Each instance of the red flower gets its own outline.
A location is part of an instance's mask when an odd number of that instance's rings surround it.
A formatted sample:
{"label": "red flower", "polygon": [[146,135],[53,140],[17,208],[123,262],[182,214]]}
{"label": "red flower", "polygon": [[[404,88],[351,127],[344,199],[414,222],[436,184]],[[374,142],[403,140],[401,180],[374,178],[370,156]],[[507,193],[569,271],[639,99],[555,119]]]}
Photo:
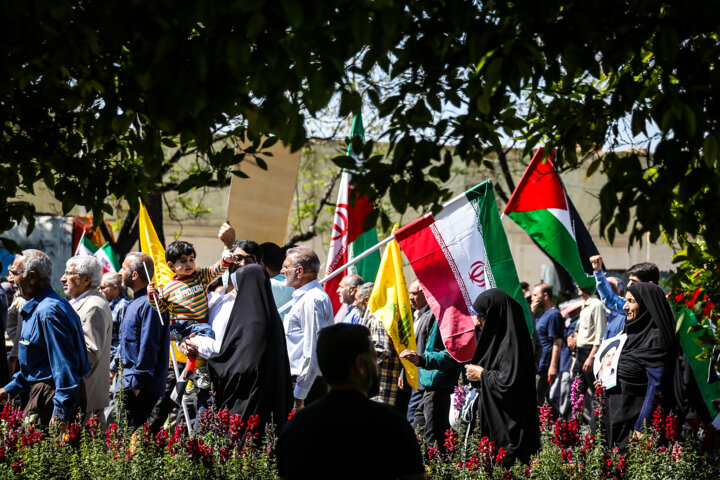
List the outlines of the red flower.
{"label": "red flower", "polygon": [[671,414],[666,415],[665,424],[665,435],[668,441],[673,443],[677,441],[679,437],[679,424],[677,415]]}
{"label": "red flower", "polygon": [[711,315],[712,311],[715,307],[715,305],[712,301],[708,300],[705,304],[702,311],[702,316],[708,319]]}
{"label": "red flower", "polygon": [[695,305],[698,297],[702,289],[698,287],[693,294],[692,298],[690,300],[686,302],[686,306],[690,309],[692,309]]}
{"label": "red flower", "polygon": [[573,419],[566,421],[562,419],[558,419],[555,423],[555,429],[552,442],[559,447],[564,448],[571,448],[575,446],[579,443],[579,433],[580,427],[578,421]]}
{"label": "red flower", "polygon": [[495,460],[496,464],[503,464],[506,459],[507,455],[507,454],[506,450],[502,447],[501,446],[498,450]]}
{"label": "red flower", "polygon": [[458,438],[452,430],[448,429],[445,433],[445,440],[444,445],[448,453],[449,452],[454,452],[456,446],[458,442]]}

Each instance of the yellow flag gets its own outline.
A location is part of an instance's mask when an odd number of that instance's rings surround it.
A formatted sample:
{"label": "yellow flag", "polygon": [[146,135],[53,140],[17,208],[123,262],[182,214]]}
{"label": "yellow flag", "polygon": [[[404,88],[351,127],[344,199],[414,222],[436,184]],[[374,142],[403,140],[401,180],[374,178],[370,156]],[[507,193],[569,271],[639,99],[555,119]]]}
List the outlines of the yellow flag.
{"label": "yellow flag", "polygon": [[149,255],[154,262],[155,272],[152,280],[155,284],[157,288],[163,287],[169,280],[173,278],[174,274],[167,264],[165,257],[165,250],[158,238],[152,222],[144,205],[140,202],[140,207],[138,215],[139,219],[139,234],[141,251]]}
{"label": "yellow flag", "polygon": [[[140,202],[140,207],[138,215],[139,219],[139,227],[140,247],[142,252],[150,256],[154,262],[155,271],[152,279],[157,288],[164,286],[169,280],[173,278],[174,274],[167,264],[165,257],[165,250],[158,238],[152,222],[144,205]],[[175,352],[177,361],[181,363],[187,362],[187,358],[178,349],[174,341],[170,343]]]}
{"label": "yellow flag", "polygon": [[[413,317],[406,283],[403,271],[403,265],[401,251],[397,241],[393,239],[387,246],[384,252],[369,301],[368,308],[382,323],[389,335],[398,354],[406,349],[416,350],[416,346],[413,327]],[[401,359],[408,382],[413,388],[417,389],[418,379],[416,365]],[[392,232],[398,229],[397,223]]]}

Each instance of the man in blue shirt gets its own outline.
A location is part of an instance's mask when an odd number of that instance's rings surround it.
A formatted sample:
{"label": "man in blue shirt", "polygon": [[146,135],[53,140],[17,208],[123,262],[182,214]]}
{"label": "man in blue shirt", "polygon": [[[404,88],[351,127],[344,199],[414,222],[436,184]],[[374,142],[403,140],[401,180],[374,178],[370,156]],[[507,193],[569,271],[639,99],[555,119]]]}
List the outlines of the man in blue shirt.
{"label": "man in blue shirt", "polygon": [[342,309],[343,313],[338,312],[338,315],[335,316],[335,323],[341,323],[360,324],[361,320],[357,308],[353,305],[355,301],[355,296],[358,290],[364,283],[362,278],[356,274],[349,274],[342,279],[338,287],[337,292],[341,303],[345,308]]}
{"label": "man in blue shirt", "polygon": [[112,328],[111,351],[110,379],[113,380],[117,372],[120,361],[119,351],[120,337],[120,330],[125,311],[130,301],[128,297],[126,296],[121,274],[116,272],[109,272],[104,274],[98,289],[109,303],[112,315]]}
{"label": "man in blue shirt", "polygon": [[39,420],[42,425],[59,422],[62,430],[67,428],[68,421],[72,420],[78,408],[83,408],[84,388],[81,377],[90,370],[83,331],[79,317],[67,300],[61,297],[51,288],[52,262],[46,254],[37,250],[26,250],[17,256],[9,270],[10,280],[15,283],[19,294],[28,300],[22,310],[23,323],[18,356],[20,369],[9,383],[0,390],[0,403],[5,403],[11,396],[29,390],[29,400],[24,409],[25,417]]}
{"label": "man in blue shirt", "polygon": [[541,347],[541,353],[536,377],[537,405],[543,405],[549,393],[550,386],[558,376],[558,369],[564,331],[564,321],[560,312],[553,302],[552,297],[552,288],[547,284],[539,284],[534,287],[531,298],[531,309],[534,315],[538,314],[541,309],[543,313],[537,318],[535,325]]}
{"label": "man in blue shirt", "polygon": [[[602,256],[596,255],[589,258],[593,268],[598,292],[601,300],[606,308],[611,312],[608,316],[608,322],[605,334],[605,338],[610,338],[618,334],[623,331],[625,323],[625,318],[626,312],[622,309],[625,303],[625,299],[614,292],[610,283],[606,277],[603,268]],[[657,284],[659,283],[659,268],[653,263],[643,262],[632,266],[627,270],[628,280],[628,287],[634,283],[638,283],[647,282]]]}
{"label": "man in blue shirt", "polygon": [[141,252],[130,252],[125,258],[122,265],[121,273],[124,285],[134,291],[134,298],[127,306],[121,327],[120,354],[124,370],[122,374],[122,388],[124,392],[126,412],[130,426],[134,428],[142,426],[150,415],[157,400],[164,395],[168,368],[169,350],[169,320],[166,315],[162,320],[157,311],[150,303],[147,296],[147,286],[150,280],[146,275],[145,266],[151,278],[154,273],[154,263],[148,255]]}
{"label": "man in blue shirt", "polygon": [[[284,250],[273,242],[264,242],[260,247],[262,254],[262,264],[268,273],[270,280],[273,297],[276,305],[278,309],[285,305],[292,300],[292,294],[294,289],[285,285],[286,278],[284,274],[280,273],[285,256]],[[288,309],[280,313],[282,319],[289,309]]]}

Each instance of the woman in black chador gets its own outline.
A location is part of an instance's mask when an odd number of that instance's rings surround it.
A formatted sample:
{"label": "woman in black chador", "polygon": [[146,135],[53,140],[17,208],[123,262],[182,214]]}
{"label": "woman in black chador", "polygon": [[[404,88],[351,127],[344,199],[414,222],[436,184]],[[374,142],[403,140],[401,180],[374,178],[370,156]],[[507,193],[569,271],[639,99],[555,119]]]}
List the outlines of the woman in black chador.
{"label": "woman in black chador", "polygon": [[617,370],[617,385],[606,392],[607,408],[606,422],[608,442],[612,445],[625,446],[632,435],[639,435],[646,420],[651,416],[655,403],[656,395],[660,394],[665,408],[679,414],[681,423],[687,415],[697,415],[705,421],[709,415],[675,333],[675,320],[670,307],[661,288],[653,283],[634,283],[628,287],[625,306],[627,340],[620,354]]}
{"label": "woman in black chador", "polygon": [[477,424],[481,435],[487,436],[498,447],[503,447],[507,452],[506,465],[512,464],[516,459],[526,463],[540,447],[540,437],[537,408],[535,401],[535,365],[531,340],[521,305],[500,289],[489,289],[479,295],[473,305],[476,315],[476,332],[477,346],[471,364],[466,366],[467,377],[479,394],[476,413]]}
{"label": "woman in black chador", "polygon": [[289,363],[283,325],[273,298],[268,274],[262,266],[253,264],[239,269],[235,272],[237,295],[219,354],[208,361],[209,371],[216,391],[215,404],[218,408],[226,408],[233,414],[240,414],[244,420],[253,415],[258,415],[260,422],[259,434],[264,434],[264,424],[271,422],[275,424],[278,432],[283,428],[293,404]]}

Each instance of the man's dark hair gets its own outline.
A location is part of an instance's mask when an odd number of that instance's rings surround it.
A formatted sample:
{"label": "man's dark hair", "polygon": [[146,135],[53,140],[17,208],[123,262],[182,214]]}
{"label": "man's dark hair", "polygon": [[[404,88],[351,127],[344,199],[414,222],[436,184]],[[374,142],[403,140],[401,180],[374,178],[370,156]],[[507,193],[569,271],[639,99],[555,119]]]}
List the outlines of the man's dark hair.
{"label": "man's dark hair", "polygon": [[261,248],[255,241],[247,239],[241,239],[233,243],[230,249],[231,254],[235,249],[240,248],[248,254],[254,256],[257,263],[260,263],[264,257]]}
{"label": "man's dark hair", "polygon": [[[125,258],[131,258],[128,267],[128,271],[131,276],[133,272],[138,272],[139,278],[141,282],[147,285],[151,280],[154,275],[154,262],[150,256],[142,252],[129,252]],[[147,268],[147,274],[145,273]],[[147,275],[150,275],[149,279]]]}
{"label": "man's dark hair", "polygon": [[368,353],[372,347],[369,330],[365,326],[354,324],[347,324],[341,323],[324,328],[319,332],[316,349],[319,367],[326,382],[330,385],[344,382],[348,380],[351,369],[357,356]]}
{"label": "man's dark hair", "polygon": [[659,285],[659,269],[655,264],[647,262],[643,262],[634,265],[629,268],[626,272],[628,276],[632,275],[637,277],[641,282],[652,282]]}
{"label": "man's dark hair", "polygon": [[269,269],[275,272],[281,270],[283,262],[285,258],[285,254],[282,248],[273,242],[266,242],[260,245],[260,248],[262,252],[262,260]]}
{"label": "man's dark hair", "polygon": [[186,255],[188,256],[192,254],[192,255],[197,256],[196,252],[192,244],[186,241],[176,240],[171,243],[167,248],[165,254],[165,258],[167,262],[171,262],[173,263],[180,259],[181,256]]}
{"label": "man's dark hair", "polygon": [[536,287],[541,287],[541,291],[542,295],[547,293],[550,299],[552,300],[553,296],[553,291],[551,286],[547,284],[543,283],[538,284],[534,286]]}

